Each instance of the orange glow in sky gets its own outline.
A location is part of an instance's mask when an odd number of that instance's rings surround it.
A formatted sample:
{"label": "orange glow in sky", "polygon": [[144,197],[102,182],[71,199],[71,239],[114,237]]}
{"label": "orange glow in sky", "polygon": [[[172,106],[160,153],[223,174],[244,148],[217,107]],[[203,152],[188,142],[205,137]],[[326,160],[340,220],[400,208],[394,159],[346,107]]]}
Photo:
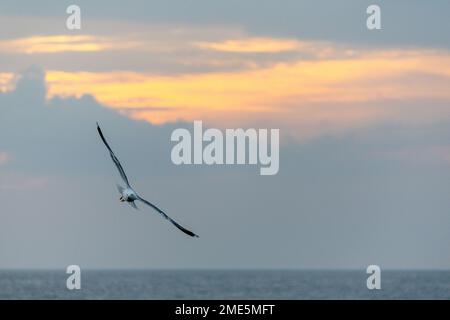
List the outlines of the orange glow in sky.
{"label": "orange glow in sky", "polygon": [[[155,48],[165,47],[163,57],[170,54],[184,66],[210,60],[216,62],[211,65],[220,67],[236,61],[241,62],[228,70],[213,69],[198,72],[180,71],[172,74],[156,73],[147,70],[137,71],[111,67],[105,71],[46,69],[47,98],[90,95],[107,107],[113,108],[128,116],[158,124],[180,120],[189,121],[201,119],[220,125],[245,124],[253,119],[269,124],[271,118],[278,126],[299,127],[319,127],[339,125],[346,126],[362,125],[394,114],[384,101],[450,101],[450,53],[444,50],[418,49],[374,49],[342,46],[342,44],[263,37],[241,37],[225,40],[194,41],[187,39],[167,42],[163,39],[147,42],[137,36],[133,41],[86,35],[53,35],[13,39],[0,42],[0,51],[27,54],[60,54],[77,51],[80,56],[86,51],[103,52],[124,49],[117,55],[126,56],[131,50],[142,51],[152,59],[160,53]],[[13,73],[0,73],[0,91],[12,90]],[[287,52],[299,55],[286,59],[282,54]],[[373,104],[378,102],[379,106],[374,109]]]}
{"label": "orange glow in sky", "polygon": [[[346,114],[345,104],[349,104],[348,110],[354,110],[352,104],[381,100],[399,100],[423,98],[450,100],[450,58],[448,54],[424,52],[406,51],[371,54],[362,57],[333,60],[301,60],[290,63],[279,63],[267,68],[234,71],[230,72],[216,72],[170,76],[158,76],[150,74],[122,71],[101,73],[85,72],[68,72],[52,70],[48,71],[46,79],[49,85],[48,97],[90,94],[107,106],[123,110],[129,109],[132,116],[156,123],[162,123],[181,119],[189,121],[206,117],[211,118],[216,114],[220,117],[239,118],[243,113],[269,114],[281,111],[288,106],[293,110],[290,115],[306,116],[305,109],[313,119],[324,113],[330,116],[330,105],[340,104],[339,114]],[[364,107],[358,111],[363,117],[365,111]]]}

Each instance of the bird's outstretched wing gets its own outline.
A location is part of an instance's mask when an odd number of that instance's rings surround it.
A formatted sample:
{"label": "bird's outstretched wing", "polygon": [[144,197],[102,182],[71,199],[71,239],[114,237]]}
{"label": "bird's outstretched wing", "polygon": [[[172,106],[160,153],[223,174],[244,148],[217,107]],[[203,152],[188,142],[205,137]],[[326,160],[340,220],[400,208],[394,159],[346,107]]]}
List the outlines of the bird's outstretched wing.
{"label": "bird's outstretched wing", "polygon": [[103,142],[109,151],[110,153],[110,155],[118,170],[120,174],[120,175],[128,187],[130,187],[130,185],[127,177],[124,170],[121,165],[118,159],[115,155],[114,153],[107,142],[100,128],[98,122],[97,125],[97,130]]}
{"label": "bird's outstretched wing", "polygon": [[196,237],[198,238],[199,236],[192,232],[186,229],[179,224],[175,221],[169,217],[169,216],[156,206],[144,199],[139,196],[138,195],[138,199],[146,204],[151,207],[158,212],[166,219],[168,220],[180,230],[186,234],[192,237]]}

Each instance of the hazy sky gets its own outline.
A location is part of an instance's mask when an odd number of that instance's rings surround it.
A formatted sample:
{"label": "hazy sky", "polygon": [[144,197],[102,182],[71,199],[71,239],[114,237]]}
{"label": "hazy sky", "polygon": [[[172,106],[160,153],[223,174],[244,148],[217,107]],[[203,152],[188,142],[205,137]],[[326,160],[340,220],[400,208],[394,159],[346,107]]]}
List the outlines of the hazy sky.
{"label": "hazy sky", "polygon": [[[65,268],[69,263],[92,268],[364,268],[373,263],[385,268],[449,268],[450,218],[450,28],[448,1],[343,1],[196,1],[128,1],[126,7],[118,1],[81,1],[82,30],[66,30],[66,8],[72,1],[1,1],[0,6],[0,268]],[[170,160],[172,130],[182,127],[191,128],[193,120],[203,120],[206,127],[229,128],[279,128],[281,133],[280,172],[274,176],[260,176],[257,166],[175,166]],[[115,184],[121,180],[96,132],[97,120],[137,190],[182,224],[200,235],[199,239],[188,238],[144,205],[139,212],[120,202]],[[366,28],[366,7],[377,2],[382,9],[382,30],[370,31]]]}

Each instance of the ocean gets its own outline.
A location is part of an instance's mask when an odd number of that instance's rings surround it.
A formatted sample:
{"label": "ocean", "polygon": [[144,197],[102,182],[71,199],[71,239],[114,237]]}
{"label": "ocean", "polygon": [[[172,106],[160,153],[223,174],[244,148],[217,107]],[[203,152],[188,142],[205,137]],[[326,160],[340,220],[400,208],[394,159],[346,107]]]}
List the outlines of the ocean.
{"label": "ocean", "polygon": [[66,285],[67,274],[63,271],[0,271],[0,299],[450,299],[450,271],[383,271],[381,277],[381,290],[368,290],[366,286],[367,273],[359,271],[334,271],[252,270],[215,270],[165,271],[161,270],[141,271],[105,271],[95,270],[81,271],[81,290],[67,290]]}

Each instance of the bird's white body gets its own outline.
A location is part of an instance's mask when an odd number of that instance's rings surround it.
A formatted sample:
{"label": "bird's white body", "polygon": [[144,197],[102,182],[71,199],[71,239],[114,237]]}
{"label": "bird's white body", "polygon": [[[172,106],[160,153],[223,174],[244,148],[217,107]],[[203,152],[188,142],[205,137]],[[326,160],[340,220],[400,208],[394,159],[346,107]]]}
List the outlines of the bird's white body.
{"label": "bird's white body", "polygon": [[131,202],[139,199],[136,193],[133,189],[129,188],[124,188],[121,192],[121,201]]}

